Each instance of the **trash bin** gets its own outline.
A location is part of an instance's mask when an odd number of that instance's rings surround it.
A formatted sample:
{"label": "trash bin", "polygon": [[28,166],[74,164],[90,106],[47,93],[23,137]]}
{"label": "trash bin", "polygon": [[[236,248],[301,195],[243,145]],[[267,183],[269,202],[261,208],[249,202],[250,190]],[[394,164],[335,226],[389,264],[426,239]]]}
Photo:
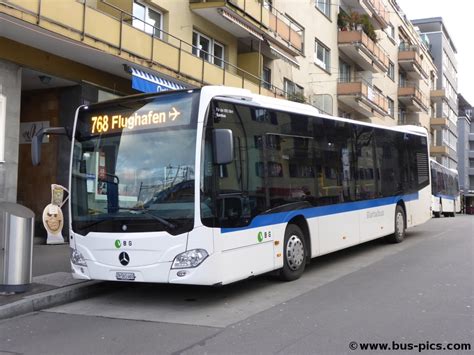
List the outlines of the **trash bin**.
{"label": "trash bin", "polygon": [[0,292],[5,292],[9,293],[24,292],[29,288],[32,278],[32,258],[34,223],[34,213],[29,209],[19,204],[7,202],[0,202]]}

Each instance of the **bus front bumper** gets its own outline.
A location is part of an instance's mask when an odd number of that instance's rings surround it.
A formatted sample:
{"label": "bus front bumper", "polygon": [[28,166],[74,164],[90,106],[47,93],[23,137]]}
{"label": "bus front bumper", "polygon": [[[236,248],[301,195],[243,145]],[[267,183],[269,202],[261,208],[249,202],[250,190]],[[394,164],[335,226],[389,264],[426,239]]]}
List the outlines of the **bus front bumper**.
{"label": "bus front bumper", "polygon": [[201,264],[194,268],[172,269],[172,262],[163,262],[137,268],[129,267],[118,268],[118,267],[107,265],[91,260],[86,260],[86,266],[76,265],[71,262],[72,274],[75,279],[92,280],[121,281],[139,282],[160,283],[167,283],[201,285],[212,285],[219,284],[223,281],[220,276],[219,259],[219,254],[210,254]]}

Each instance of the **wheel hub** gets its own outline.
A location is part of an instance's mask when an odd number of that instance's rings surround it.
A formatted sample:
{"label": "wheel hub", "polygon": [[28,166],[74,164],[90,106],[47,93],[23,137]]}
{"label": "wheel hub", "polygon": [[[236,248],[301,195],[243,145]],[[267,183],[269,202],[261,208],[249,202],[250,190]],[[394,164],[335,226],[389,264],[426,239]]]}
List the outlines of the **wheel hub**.
{"label": "wheel hub", "polygon": [[287,244],[286,253],[286,258],[289,266],[291,270],[297,270],[301,266],[304,261],[304,248],[303,243],[300,238],[296,235],[292,235],[288,240]]}

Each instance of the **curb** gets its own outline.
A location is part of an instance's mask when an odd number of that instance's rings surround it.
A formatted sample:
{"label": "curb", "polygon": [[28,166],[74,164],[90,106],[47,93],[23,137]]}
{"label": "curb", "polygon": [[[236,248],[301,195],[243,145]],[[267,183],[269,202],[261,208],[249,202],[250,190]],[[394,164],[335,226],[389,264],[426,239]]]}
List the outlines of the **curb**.
{"label": "curb", "polygon": [[105,291],[110,287],[109,283],[100,281],[86,281],[81,283],[59,288],[29,296],[15,302],[1,306],[0,307],[0,320],[6,319],[25,314],[64,304],[70,302],[84,299]]}

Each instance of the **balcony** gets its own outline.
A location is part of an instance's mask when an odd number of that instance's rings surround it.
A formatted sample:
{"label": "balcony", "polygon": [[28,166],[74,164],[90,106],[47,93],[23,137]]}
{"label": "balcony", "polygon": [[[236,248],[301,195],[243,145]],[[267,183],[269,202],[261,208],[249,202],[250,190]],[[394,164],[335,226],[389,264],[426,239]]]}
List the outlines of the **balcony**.
{"label": "balcony", "polygon": [[430,125],[435,129],[448,129],[449,127],[449,119],[445,117],[434,117],[430,119]]}
{"label": "balcony", "polygon": [[265,39],[279,47],[277,48],[288,53],[293,56],[303,55],[304,49],[304,30],[302,26],[272,6],[265,5],[264,1],[252,0],[190,0],[190,10],[239,38],[252,36],[260,40]]}
{"label": "balcony", "polygon": [[[60,52],[62,57],[75,62],[80,55],[82,64],[127,77],[123,69],[123,63],[146,68],[172,80],[179,80],[195,87],[203,85],[224,85],[248,89],[255,93],[271,96],[284,96],[283,90],[274,87],[270,90],[265,89],[261,78],[231,63],[206,53],[200,57],[193,54],[193,46],[170,33],[149,25],[152,30],[147,32],[132,26],[139,19],[108,2],[102,1],[96,3],[97,7],[88,5],[95,2],[80,2],[76,0],[47,1],[41,0],[9,0],[7,4],[0,2],[0,13],[8,15],[22,26],[13,26],[9,33],[19,32],[16,28],[32,28],[36,34],[47,31],[48,36],[42,36],[41,42],[24,44],[54,53],[54,48],[60,48],[66,44],[75,48],[72,50],[64,50]],[[73,52],[80,47],[81,53]],[[31,34],[21,38],[32,38]]]}
{"label": "balcony", "polygon": [[399,50],[398,59],[399,66],[405,70],[410,78],[419,80],[424,79],[428,79],[429,76],[427,68],[419,53],[419,48],[416,46],[400,46]]}
{"label": "balcony", "polygon": [[338,46],[340,50],[349,57],[363,69],[376,73],[386,73],[388,69],[389,61],[388,55],[386,53],[380,46],[375,43],[362,31],[338,31]]}
{"label": "balcony", "polygon": [[374,89],[373,89],[371,85],[361,80],[362,81],[348,82],[340,82],[337,86],[337,90],[338,100],[365,116],[368,117],[373,117],[375,113],[381,116],[385,116],[389,114],[388,109],[388,100],[380,93]]}
{"label": "balcony", "polygon": [[390,23],[389,12],[387,7],[382,0],[344,0],[343,3],[351,10],[359,13],[368,15],[374,19],[373,24],[376,29],[382,29],[387,27]]}
{"label": "balcony", "polygon": [[383,0],[365,0],[371,10],[372,10],[373,16],[378,22],[380,24],[380,28],[385,28],[390,24],[390,20],[389,11]]}
{"label": "balcony", "polygon": [[402,110],[399,109],[398,114],[398,125],[412,125],[417,126],[424,127],[429,131],[430,127],[430,123],[420,113],[416,112],[410,112]]}
{"label": "balcony", "polygon": [[403,86],[398,88],[398,100],[403,103],[407,107],[407,111],[414,112],[418,112],[423,111],[427,112],[429,108],[429,103],[423,94],[416,85],[411,85],[409,86]]}
{"label": "balcony", "polygon": [[431,146],[430,149],[430,154],[434,156],[442,156],[449,157],[449,148],[446,146]]}
{"label": "balcony", "polygon": [[430,93],[430,98],[432,102],[437,103],[448,100],[447,94],[445,89],[438,89],[436,90],[431,90]]}

